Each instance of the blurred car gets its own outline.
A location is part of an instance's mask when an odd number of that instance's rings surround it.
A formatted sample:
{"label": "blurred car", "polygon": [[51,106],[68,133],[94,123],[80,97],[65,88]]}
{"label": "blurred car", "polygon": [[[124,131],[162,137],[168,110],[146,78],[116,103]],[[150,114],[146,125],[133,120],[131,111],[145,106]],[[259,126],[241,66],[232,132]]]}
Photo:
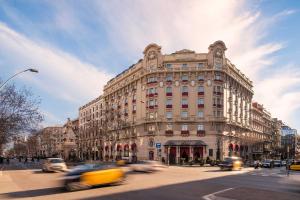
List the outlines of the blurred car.
{"label": "blurred car", "polygon": [[67,167],[66,164],[63,159],[59,158],[47,158],[43,164],[42,167],[42,171],[45,172],[52,172],[63,171],[67,171]]}
{"label": "blurred car", "polygon": [[281,167],[282,165],[282,161],[280,160],[274,160],[274,166],[277,167]]}
{"label": "blurred car", "polygon": [[266,168],[270,168],[274,167],[274,161],[269,159],[268,160],[264,160],[261,165],[262,167]]}
{"label": "blurred car", "polygon": [[161,170],[166,167],[163,165],[158,161],[148,160],[144,160],[146,161],[138,161],[137,163],[133,164],[130,165],[130,169],[133,171],[140,172],[152,172]]}
{"label": "blurred car", "polygon": [[281,161],[282,166],[286,166],[287,162],[284,160]]}
{"label": "blurred car", "polygon": [[80,165],[71,170],[63,177],[64,181],[64,185],[65,187],[68,191],[72,191],[91,188],[91,187],[96,186],[102,185],[115,184],[120,183],[125,180],[125,173],[121,169],[114,165],[110,165],[90,164],[83,164],[85,165]]}
{"label": "blurred car", "polygon": [[289,169],[292,170],[296,171],[300,171],[300,160],[297,160],[293,161],[290,165]]}
{"label": "blurred car", "polygon": [[241,158],[239,157],[226,157],[219,165],[220,169],[223,170],[241,170],[243,166],[243,163]]}

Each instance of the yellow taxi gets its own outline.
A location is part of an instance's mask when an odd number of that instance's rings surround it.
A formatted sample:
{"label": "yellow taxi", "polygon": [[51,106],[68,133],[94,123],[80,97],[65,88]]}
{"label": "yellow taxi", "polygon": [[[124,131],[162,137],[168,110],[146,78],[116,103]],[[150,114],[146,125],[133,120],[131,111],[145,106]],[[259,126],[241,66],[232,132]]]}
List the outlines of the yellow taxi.
{"label": "yellow taxi", "polygon": [[290,166],[290,170],[300,171],[300,160],[296,160],[292,162]]}
{"label": "yellow taxi", "polygon": [[92,188],[90,187],[102,185],[116,184],[120,183],[125,180],[125,174],[122,169],[114,165],[92,164],[83,164],[85,165],[80,165],[76,167],[72,170],[67,173],[64,177],[64,184],[65,188],[69,191],[73,191],[78,190]]}

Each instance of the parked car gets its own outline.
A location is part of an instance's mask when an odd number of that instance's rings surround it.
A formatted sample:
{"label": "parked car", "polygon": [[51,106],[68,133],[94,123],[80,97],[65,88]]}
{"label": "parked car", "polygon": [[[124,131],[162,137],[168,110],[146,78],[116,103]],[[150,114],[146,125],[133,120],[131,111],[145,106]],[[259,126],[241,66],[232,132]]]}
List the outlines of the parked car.
{"label": "parked car", "polygon": [[273,168],[274,166],[274,161],[270,159],[266,160],[264,160],[261,165],[262,167],[267,168]]}
{"label": "parked car", "polygon": [[290,166],[290,170],[299,171],[300,171],[300,160],[296,160],[292,162]]}
{"label": "parked car", "polygon": [[71,170],[63,177],[64,181],[64,185],[65,187],[68,191],[72,191],[91,188],[91,187],[95,186],[104,185],[114,184],[118,184],[124,181],[125,179],[125,174],[122,169],[121,169],[115,165],[111,165],[91,164],[83,164],[85,165],[80,165]]}
{"label": "parked car", "polygon": [[274,167],[281,167],[282,165],[282,161],[280,160],[274,160]]}
{"label": "parked car", "polygon": [[161,164],[161,163],[157,161],[146,160],[144,161],[138,161],[137,163],[133,164],[130,165],[130,169],[133,171],[142,172],[152,172],[161,170],[166,167],[165,166]]}
{"label": "parked car", "polygon": [[45,172],[52,172],[63,171],[67,171],[67,167],[66,164],[63,159],[59,158],[47,158],[43,164],[42,167],[42,171]]}
{"label": "parked car", "polygon": [[220,164],[219,162],[219,166],[221,170],[238,170],[242,169],[243,165],[242,159],[239,157],[226,157]]}
{"label": "parked car", "polygon": [[281,161],[282,166],[286,166],[287,162],[284,160]]}

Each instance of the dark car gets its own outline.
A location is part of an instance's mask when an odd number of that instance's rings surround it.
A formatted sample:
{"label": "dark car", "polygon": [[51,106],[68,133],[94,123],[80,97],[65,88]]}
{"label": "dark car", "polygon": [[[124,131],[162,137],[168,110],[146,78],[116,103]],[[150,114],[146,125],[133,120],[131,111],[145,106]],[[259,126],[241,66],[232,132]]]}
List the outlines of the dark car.
{"label": "dark car", "polygon": [[221,163],[220,162],[218,166],[219,166],[221,170],[240,170],[242,168],[243,164],[242,159],[239,157],[229,157],[225,158]]}
{"label": "dark car", "polygon": [[264,160],[261,165],[262,167],[267,168],[273,168],[274,166],[274,161],[272,160]]}
{"label": "dark car", "polygon": [[274,166],[277,167],[281,167],[282,165],[282,164],[281,160],[274,160]]}

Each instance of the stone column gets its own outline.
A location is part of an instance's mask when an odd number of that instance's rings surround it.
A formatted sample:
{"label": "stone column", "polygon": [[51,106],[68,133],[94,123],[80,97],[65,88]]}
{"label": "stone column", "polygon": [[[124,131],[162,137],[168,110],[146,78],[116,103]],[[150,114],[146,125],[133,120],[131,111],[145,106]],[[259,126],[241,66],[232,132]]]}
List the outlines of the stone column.
{"label": "stone column", "polygon": [[169,165],[170,164],[169,161],[170,157],[169,159],[170,151],[170,147],[168,145],[167,150],[167,164]]}
{"label": "stone column", "polygon": [[189,152],[191,160],[193,160],[193,147],[189,146],[189,150],[190,154]]}
{"label": "stone column", "polygon": [[176,164],[180,164],[180,147],[178,146],[176,146]]}

